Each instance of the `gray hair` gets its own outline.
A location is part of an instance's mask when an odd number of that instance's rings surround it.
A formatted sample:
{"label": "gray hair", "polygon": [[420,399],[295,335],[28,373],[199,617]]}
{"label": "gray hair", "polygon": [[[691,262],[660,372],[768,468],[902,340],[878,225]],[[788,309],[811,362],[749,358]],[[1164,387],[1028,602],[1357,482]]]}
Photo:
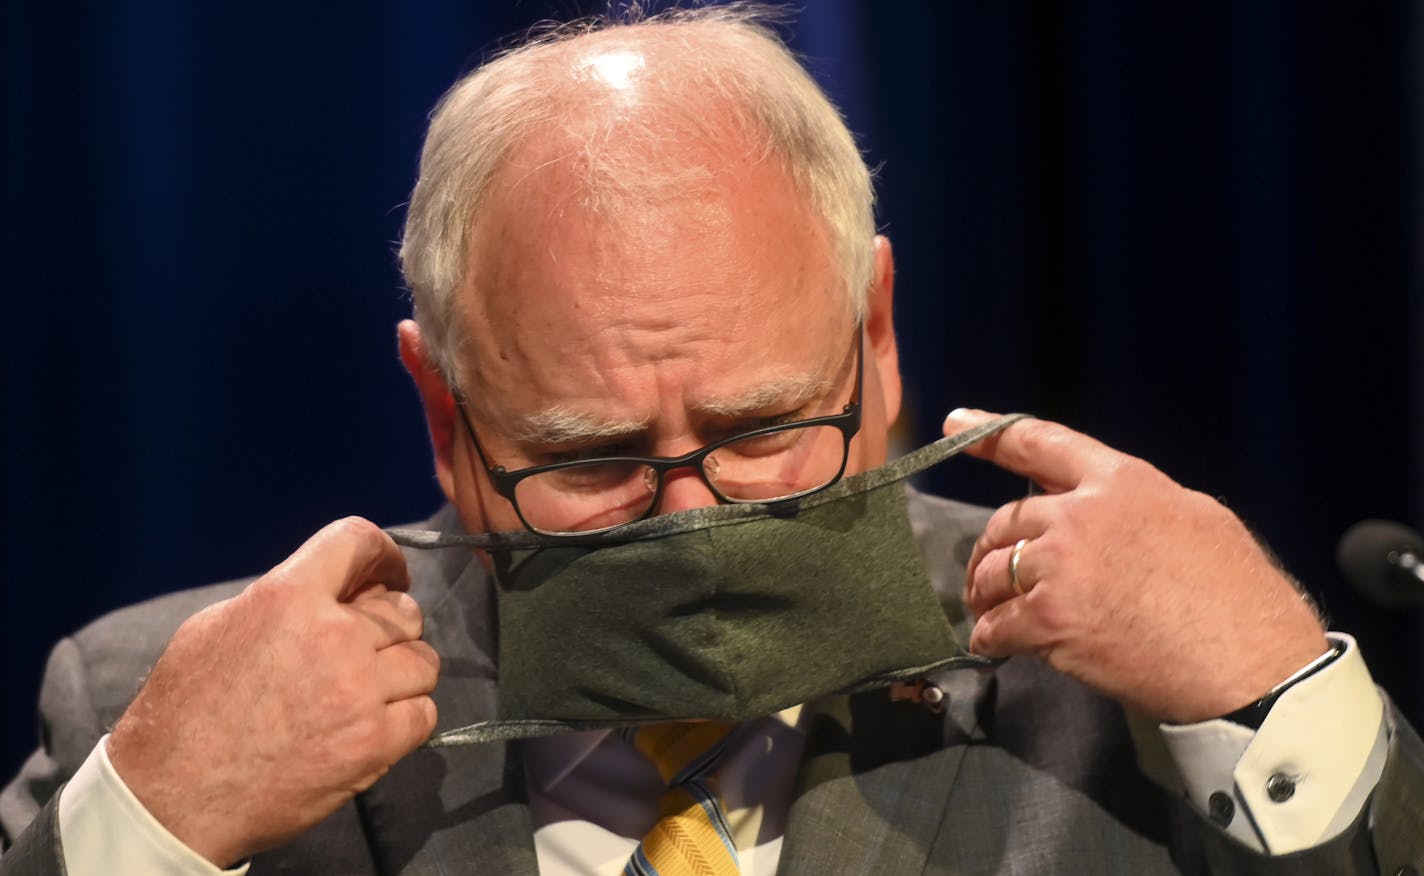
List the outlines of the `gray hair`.
{"label": "gray hair", "polygon": [[[625,17],[592,19],[556,26],[489,61],[454,84],[434,109],[407,215],[399,256],[431,363],[452,383],[458,378],[457,355],[463,337],[455,303],[471,258],[469,247],[473,221],[505,157],[549,125],[557,125],[575,111],[569,96],[568,47],[577,40],[654,38],[675,49],[660,57],[660,69],[638,101],[680,113],[695,126],[704,118],[705,103],[689,107],[688,95],[724,103],[753,146],[782,163],[829,231],[850,306],[859,317],[873,276],[874,198],[871,175],[841,115],[773,30],[778,11],[750,3],[642,14],[635,10]],[[653,168],[617,166],[615,157],[589,140],[580,159],[589,167],[590,200],[604,201],[598,185],[640,186],[648,181]],[[618,143],[633,135],[644,145],[657,142],[655,122],[627,132],[627,116],[607,114]]]}

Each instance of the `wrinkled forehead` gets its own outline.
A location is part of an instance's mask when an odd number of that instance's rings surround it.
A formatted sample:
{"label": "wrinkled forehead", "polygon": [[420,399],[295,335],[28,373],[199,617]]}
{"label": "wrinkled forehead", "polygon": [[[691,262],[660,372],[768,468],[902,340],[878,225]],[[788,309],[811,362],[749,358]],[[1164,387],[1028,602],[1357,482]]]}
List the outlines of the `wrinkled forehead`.
{"label": "wrinkled forehead", "polygon": [[797,321],[807,332],[839,325],[850,317],[828,229],[779,162],[755,147],[730,118],[722,126],[710,112],[693,124],[666,124],[652,111],[609,119],[597,114],[571,118],[509,154],[472,229],[467,277],[457,310],[476,349],[499,338],[554,334],[572,345],[611,331],[679,330],[685,335],[738,338],[769,321]]}
{"label": "wrinkled forehead", "polygon": [[714,94],[673,87],[657,77],[659,59],[612,40],[605,51],[571,55],[557,91],[562,109],[506,152],[471,226],[463,286],[454,309],[466,342],[459,351],[460,384],[470,393],[485,397],[488,414],[519,418],[543,410],[577,411],[610,421],[646,421],[672,406],[734,400],[789,374],[807,382],[826,378],[843,358],[853,318],[827,224],[743,113]]}

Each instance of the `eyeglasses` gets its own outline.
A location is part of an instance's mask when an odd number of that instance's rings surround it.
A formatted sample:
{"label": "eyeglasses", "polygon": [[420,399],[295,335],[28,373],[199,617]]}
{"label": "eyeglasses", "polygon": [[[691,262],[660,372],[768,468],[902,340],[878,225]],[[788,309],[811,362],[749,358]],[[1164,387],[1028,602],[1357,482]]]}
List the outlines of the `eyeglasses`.
{"label": "eyeglasses", "polygon": [[579,536],[605,532],[653,515],[662,496],[668,473],[685,467],[695,470],[719,502],[738,504],[778,504],[808,496],[833,485],[844,473],[851,441],[860,428],[864,353],[862,331],[856,326],[856,376],[851,398],[840,413],[760,428],[723,439],[678,457],[615,456],[566,461],[509,471],[501,465],[491,465],[475,433],[462,396],[455,394],[463,424],[497,492],[511,502],[526,529],[548,536]]}

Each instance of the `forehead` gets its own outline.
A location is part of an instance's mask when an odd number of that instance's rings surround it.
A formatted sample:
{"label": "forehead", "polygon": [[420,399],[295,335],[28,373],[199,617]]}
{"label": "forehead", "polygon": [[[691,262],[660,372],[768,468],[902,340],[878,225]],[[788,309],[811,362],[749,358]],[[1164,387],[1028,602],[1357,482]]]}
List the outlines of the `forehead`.
{"label": "forehead", "polygon": [[506,401],[568,406],[571,397],[586,407],[653,406],[648,393],[695,395],[735,394],[740,385],[773,379],[778,371],[823,372],[841,358],[852,318],[828,232],[784,168],[748,143],[731,120],[708,117],[695,126],[634,126],[660,132],[641,144],[619,141],[599,118],[580,121],[526,143],[508,158],[474,224],[460,312],[469,339],[462,378],[473,391],[505,394],[515,380],[521,396]]}

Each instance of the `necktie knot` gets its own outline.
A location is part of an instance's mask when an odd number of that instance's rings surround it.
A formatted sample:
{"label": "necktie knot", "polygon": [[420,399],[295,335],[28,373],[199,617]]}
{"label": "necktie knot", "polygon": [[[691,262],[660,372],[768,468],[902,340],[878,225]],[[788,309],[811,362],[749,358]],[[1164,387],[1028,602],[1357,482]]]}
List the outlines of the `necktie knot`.
{"label": "necktie knot", "polygon": [[661,816],[638,846],[625,869],[625,876],[736,876],[738,869],[737,853],[729,824],[710,778],[727,747],[734,723],[700,721],[648,725],[630,730],[627,738],[656,768],[667,788],[660,801]]}
{"label": "necktie knot", "polygon": [[632,729],[630,737],[635,748],[654,765],[665,784],[671,787],[704,777],[714,770],[726,749],[728,738],[736,725],[728,722],[708,721],[691,721],[648,725]]}

